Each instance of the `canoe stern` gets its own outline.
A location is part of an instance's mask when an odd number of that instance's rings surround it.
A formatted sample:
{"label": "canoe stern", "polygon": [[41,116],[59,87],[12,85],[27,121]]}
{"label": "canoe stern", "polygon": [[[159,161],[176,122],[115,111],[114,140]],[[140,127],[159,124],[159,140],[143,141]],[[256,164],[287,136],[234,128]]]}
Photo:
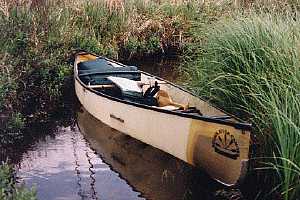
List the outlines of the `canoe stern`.
{"label": "canoe stern", "polygon": [[237,129],[231,126],[209,123],[198,120],[192,120],[190,130],[187,151],[187,162],[193,165],[202,168],[213,178],[226,185],[235,185],[244,178],[248,168],[249,153],[250,135],[250,131]]}

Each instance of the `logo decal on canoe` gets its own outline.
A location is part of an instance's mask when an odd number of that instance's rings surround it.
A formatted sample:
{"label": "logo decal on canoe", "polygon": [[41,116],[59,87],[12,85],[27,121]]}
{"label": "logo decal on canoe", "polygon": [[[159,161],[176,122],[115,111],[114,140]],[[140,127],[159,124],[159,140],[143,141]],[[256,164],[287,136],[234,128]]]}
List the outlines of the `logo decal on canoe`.
{"label": "logo decal on canoe", "polygon": [[240,155],[239,147],[234,137],[231,133],[224,129],[220,129],[220,130],[216,132],[213,138],[212,143],[212,147],[216,150],[214,151],[220,154],[233,159],[237,159]]}

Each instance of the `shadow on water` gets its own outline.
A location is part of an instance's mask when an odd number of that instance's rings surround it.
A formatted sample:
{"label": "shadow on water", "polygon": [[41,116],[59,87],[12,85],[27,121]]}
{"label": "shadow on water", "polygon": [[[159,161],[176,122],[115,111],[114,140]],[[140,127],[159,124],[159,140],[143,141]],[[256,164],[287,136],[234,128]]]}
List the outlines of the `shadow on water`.
{"label": "shadow on water", "polygon": [[[49,130],[44,130],[44,126],[32,131],[50,132],[24,146],[16,147],[15,152],[19,154],[15,159],[18,182],[23,182],[29,187],[36,186],[38,198],[42,200],[63,199],[75,200],[80,199],[133,200],[138,199],[171,200],[198,199],[204,200],[213,199],[220,199],[214,197],[217,191],[223,188],[220,185],[209,179],[207,175],[178,159],[170,155],[115,130],[109,127],[93,117],[81,107],[76,106],[76,99],[74,95],[69,107],[76,116],[68,115],[67,123],[58,123]],[[137,64],[143,70],[170,80],[174,81],[178,73],[173,66],[178,63],[174,60],[170,62],[152,63],[130,63]]]}

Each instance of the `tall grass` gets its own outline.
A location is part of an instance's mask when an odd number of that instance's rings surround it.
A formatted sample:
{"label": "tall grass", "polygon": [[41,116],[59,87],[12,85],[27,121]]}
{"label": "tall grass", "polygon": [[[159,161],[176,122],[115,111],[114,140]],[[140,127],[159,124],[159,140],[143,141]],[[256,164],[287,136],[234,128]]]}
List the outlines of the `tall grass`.
{"label": "tall grass", "polygon": [[105,0],[85,1],[62,1],[58,0],[38,1],[25,0],[21,1],[5,1],[0,6],[0,53],[1,67],[0,102],[5,102],[4,92],[8,90],[5,83],[1,84],[6,79],[4,70],[8,69],[13,78],[10,85],[14,85],[14,90],[18,91],[17,99],[28,99],[28,90],[24,95],[24,88],[35,90],[29,92],[35,94],[39,100],[37,104],[55,99],[60,96],[64,78],[72,72],[69,66],[70,55],[74,49],[82,49],[113,58],[118,59],[128,59],[145,55],[162,55],[172,48],[179,50],[185,39],[185,33],[189,27],[190,20],[199,12],[199,8],[190,3],[175,5],[165,2],[159,3],[152,1],[146,2],[139,0],[132,0],[124,2],[122,12],[114,6],[110,7]]}
{"label": "tall grass", "polygon": [[[269,177],[273,182],[274,191],[280,192],[284,199],[297,199],[300,194],[300,116],[300,22],[295,20],[290,16],[263,14],[253,14],[249,16],[240,16],[236,19],[232,18],[224,20],[207,32],[206,37],[198,36],[206,39],[205,45],[199,47],[194,61],[189,65],[188,70],[190,77],[190,84],[199,94],[223,107],[231,112],[235,112],[255,125],[255,132],[259,135],[261,147],[263,152],[257,160],[264,164],[260,169],[273,170],[276,178]],[[267,194],[264,198],[271,198]]]}
{"label": "tall grass", "polygon": [[[55,0],[45,1],[37,1],[39,4],[34,4],[33,1],[28,0],[21,4],[7,3],[5,9],[0,9],[3,34],[3,38],[11,38],[12,43],[16,44],[15,38],[22,37],[26,37],[25,45],[30,45],[36,49],[40,49],[51,44],[57,46],[70,49],[75,48],[83,48],[98,53],[117,58],[122,55],[127,58],[128,54],[133,55],[151,54],[156,53],[162,54],[166,52],[171,48],[179,48],[183,42],[185,37],[184,32],[189,28],[189,20],[197,14],[200,9],[195,2],[184,3],[176,5],[164,0],[160,3],[152,1],[146,2],[142,0],[116,1],[107,1],[103,0],[91,1],[76,1],[72,2]],[[8,23],[14,25],[9,28]]]}
{"label": "tall grass", "polygon": [[0,2],[0,140],[0,149],[7,144],[14,144],[20,140],[22,134],[19,129],[23,129],[27,124],[45,122],[65,106],[62,102],[64,87],[72,84],[65,84],[66,78],[72,75],[71,56],[74,49],[82,49],[115,59],[124,60],[146,56],[164,56],[175,49],[175,52],[180,51],[187,37],[186,33],[190,26],[190,22],[201,12],[201,8],[197,6],[196,2],[189,2],[174,4],[167,1],[148,1],[138,0],[120,1],[116,0],[112,1],[100,0],[85,1],[81,0],[74,1],[68,0],[5,0]]}
{"label": "tall grass", "polygon": [[[127,60],[135,57],[164,55],[174,50],[180,51],[187,37],[186,33],[190,26],[190,22],[202,10],[193,2],[174,4],[166,1],[158,2],[152,1],[146,2],[141,0],[117,1],[111,2],[103,0],[86,1],[50,0],[25,0],[21,1],[4,1],[0,6],[0,58],[1,62],[0,77],[0,107],[6,107],[7,102],[15,102],[12,107],[25,115],[34,115],[33,119],[38,119],[48,115],[59,103],[62,94],[65,77],[71,74],[72,70],[69,65],[70,57],[73,49],[84,49],[108,57]],[[10,82],[6,82],[6,68],[12,77]],[[13,91],[14,96],[9,94]]]}
{"label": "tall grass", "polygon": [[[164,55],[174,49],[179,51],[185,40],[185,34],[189,27],[189,22],[199,11],[195,4],[187,3],[174,5],[165,1],[161,3],[152,1],[146,2],[139,0],[130,0],[122,3],[122,8],[118,8],[119,2],[111,3],[104,0],[84,1],[38,0],[8,1],[1,1],[0,10],[0,108],[4,112],[16,109],[16,113],[21,112],[26,116],[35,116],[29,120],[38,120],[49,116],[56,109],[62,94],[65,76],[71,75],[70,59],[73,49],[84,49],[108,57],[127,60],[135,57]],[[10,72],[7,77],[7,68]],[[3,104],[9,104],[11,108]],[[11,76],[10,81],[6,80]]]}

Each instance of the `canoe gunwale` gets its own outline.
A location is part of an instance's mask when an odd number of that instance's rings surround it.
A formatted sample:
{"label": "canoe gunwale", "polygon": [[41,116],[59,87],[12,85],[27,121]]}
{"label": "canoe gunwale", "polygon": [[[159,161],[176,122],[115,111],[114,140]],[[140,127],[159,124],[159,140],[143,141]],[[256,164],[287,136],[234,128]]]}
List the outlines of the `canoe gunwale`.
{"label": "canoe gunwale", "polygon": [[[195,115],[188,113],[183,113],[166,110],[134,102],[121,99],[111,96],[105,94],[101,92],[97,91],[92,88],[90,88],[80,80],[79,76],[81,76],[82,75],[76,74],[74,74],[75,80],[79,82],[82,87],[91,92],[108,99],[111,100],[122,103],[142,108],[159,112],[169,114],[175,115],[187,118],[195,119],[219,124],[228,125],[240,130],[251,131],[252,129],[252,124],[244,122],[242,120],[235,116],[217,107],[209,102],[208,102],[199,96],[169,81],[168,81],[156,76],[140,70],[137,71],[141,73],[142,73],[164,82],[173,86],[184,92],[185,92],[203,101],[209,105],[219,110],[225,114],[226,114],[239,121],[240,122],[233,122],[227,121],[220,119],[216,119],[209,117],[197,115]],[[120,63],[102,56],[97,55],[83,50],[83,51],[80,52],[75,54],[75,58],[74,67],[77,69],[76,57],[79,55],[84,55],[89,54],[97,57],[119,65],[122,66],[127,66],[127,65]]]}
{"label": "canoe gunwale", "polygon": [[121,99],[111,96],[105,94],[101,92],[97,91],[92,88],[87,87],[79,78],[76,74],[75,80],[79,82],[80,85],[90,92],[94,93],[100,96],[108,99],[114,101],[137,107],[155,111],[163,113],[175,115],[187,118],[195,119],[204,121],[209,122],[210,122],[232,126],[237,129],[245,130],[249,131],[252,129],[251,124],[245,123],[238,123],[226,121],[218,119],[215,119],[208,117],[198,115],[194,115],[187,113],[183,113],[166,110],[142,104]]}

